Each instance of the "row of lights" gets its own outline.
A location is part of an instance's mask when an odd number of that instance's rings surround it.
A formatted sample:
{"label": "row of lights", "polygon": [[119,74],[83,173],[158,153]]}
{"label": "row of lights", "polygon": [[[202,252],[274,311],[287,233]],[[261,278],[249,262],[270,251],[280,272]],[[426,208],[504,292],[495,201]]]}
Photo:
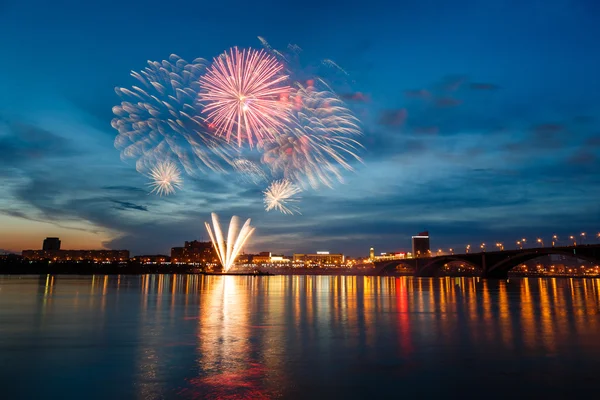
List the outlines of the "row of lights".
{"label": "row of lights", "polygon": [[[527,241],[526,237],[516,241],[516,244],[519,249],[523,249],[523,247]],[[500,251],[504,251],[504,244],[498,241],[495,245]],[[558,236],[553,234],[552,239],[552,246],[553,248],[558,241]],[[576,236],[570,235],[568,240],[573,241],[573,246],[576,246],[577,244]],[[587,236],[585,232],[580,233],[581,240],[579,244],[583,244],[586,237]],[[544,242],[542,238],[537,238],[537,243],[540,243],[540,247],[544,247]],[[466,253],[469,253],[471,249],[471,245],[467,243],[466,248]],[[486,244],[482,243],[480,247],[483,252],[485,252]],[[444,251],[442,249],[438,249],[437,256],[441,255]],[[454,254],[454,248],[449,249],[450,254]],[[600,232],[596,234],[596,238],[600,239]]]}

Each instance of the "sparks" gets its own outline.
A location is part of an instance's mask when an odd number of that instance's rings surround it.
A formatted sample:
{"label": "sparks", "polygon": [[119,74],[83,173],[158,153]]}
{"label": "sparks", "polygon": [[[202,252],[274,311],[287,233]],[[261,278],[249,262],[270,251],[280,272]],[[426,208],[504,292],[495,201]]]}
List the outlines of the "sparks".
{"label": "sparks", "polygon": [[250,226],[251,218],[247,220],[238,233],[239,219],[237,216],[233,216],[230,223],[227,235],[227,242],[225,244],[218,217],[216,213],[211,213],[213,230],[208,222],[205,222],[205,226],[208,232],[214,247],[225,272],[229,271],[242,248],[245,243],[253,233],[255,228]]}
{"label": "sparks", "polygon": [[301,192],[301,189],[286,179],[275,181],[264,191],[264,200],[266,212],[275,209],[285,214],[289,214],[300,213],[298,208],[286,203],[299,201],[299,197],[294,197]]}
{"label": "sparks", "polygon": [[292,92],[291,100],[294,104],[292,123],[286,125],[278,137],[265,143],[264,147],[263,162],[269,165],[274,174],[283,174],[283,177],[305,187],[309,186],[316,189],[323,185],[331,188],[336,181],[343,183],[343,170],[353,171],[352,163],[361,159],[357,152],[363,147],[355,138],[363,134],[357,119],[336,95],[329,91],[318,91],[313,87],[300,87]]}
{"label": "sparks", "polygon": [[283,65],[273,57],[262,50],[258,51],[251,49],[241,51],[236,47],[216,58],[205,75],[200,78],[201,91],[198,98],[203,105],[207,121],[214,127],[216,136],[224,135],[228,143],[233,135],[240,147],[245,139],[252,148],[256,140],[260,146],[265,138],[273,138],[288,119],[289,104],[286,100],[290,87],[284,84],[288,77],[282,73]]}
{"label": "sparks", "polygon": [[265,173],[261,167],[257,164],[249,160],[242,158],[238,158],[233,160],[232,164],[235,171],[239,173],[242,182],[257,184],[267,181],[267,177]]}
{"label": "sparks", "polygon": [[115,117],[110,124],[118,131],[114,146],[120,150],[122,159],[136,159],[136,170],[145,174],[159,160],[170,159],[179,161],[186,173],[193,174],[195,170],[223,172],[223,164],[228,163],[230,146],[213,135],[205,121],[200,116],[200,111],[196,101],[200,87],[198,80],[206,68],[207,61],[199,58],[190,63],[173,54],[168,59],[160,62],[148,60],[148,66],[140,72],[132,71],[131,76],[138,82],[129,89],[118,87],[114,90],[123,101],[112,109]]}
{"label": "sparks", "polygon": [[159,163],[150,170],[149,178],[153,181],[148,184],[154,189],[149,193],[155,193],[160,196],[174,193],[176,189],[180,189],[182,185],[182,180],[179,169],[171,162],[168,161]]}

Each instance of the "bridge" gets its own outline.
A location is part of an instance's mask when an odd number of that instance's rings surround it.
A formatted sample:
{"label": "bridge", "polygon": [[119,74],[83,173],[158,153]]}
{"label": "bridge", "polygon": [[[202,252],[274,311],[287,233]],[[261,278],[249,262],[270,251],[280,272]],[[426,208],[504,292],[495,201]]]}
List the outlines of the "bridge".
{"label": "bridge", "polygon": [[474,267],[480,271],[483,278],[507,278],[509,272],[512,268],[539,257],[550,255],[561,255],[588,261],[600,265],[600,243],[592,245],[585,245],[554,247],[526,248],[522,249],[460,254],[450,254],[432,257],[413,258],[379,261],[375,262],[375,275],[383,275],[399,266],[406,266],[414,268],[416,277],[429,277],[436,276],[446,263],[457,262]]}

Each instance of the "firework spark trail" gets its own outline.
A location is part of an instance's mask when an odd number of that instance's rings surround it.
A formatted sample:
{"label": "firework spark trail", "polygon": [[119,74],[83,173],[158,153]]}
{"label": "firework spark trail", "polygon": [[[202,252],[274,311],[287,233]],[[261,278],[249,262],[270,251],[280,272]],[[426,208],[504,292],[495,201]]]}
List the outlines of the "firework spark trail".
{"label": "firework spark trail", "polygon": [[227,244],[225,245],[218,217],[216,213],[211,213],[212,222],[214,230],[214,234],[209,223],[205,221],[205,226],[208,232],[214,247],[225,272],[229,271],[236,259],[244,244],[254,232],[255,228],[250,226],[251,219],[248,218],[238,233],[239,219],[237,216],[233,216],[230,222],[227,237]]}
{"label": "firework spark trail", "polygon": [[323,59],[320,63],[307,65],[301,62],[301,58],[302,48],[294,44],[288,44],[286,51],[282,52],[273,48],[263,37],[257,36],[266,52],[273,56],[284,65],[284,71],[289,77],[290,81],[305,83],[311,80],[313,84],[318,84],[319,88],[334,92],[330,83],[321,76],[325,75],[329,79],[333,79],[348,90],[350,74],[342,68],[336,63],[329,59]]}
{"label": "firework spark trail", "polygon": [[149,169],[157,159],[174,159],[181,163],[187,173],[192,173],[196,169],[203,170],[223,171],[221,161],[228,162],[230,149],[209,133],[205,122],[201,117],[196,103],[199,87],[198,79],[205,69],[206,61],[200,58],[189,63],[175,55],[171,55],[168,60],[160,62],[148,61],[148,66],[140,72],[132,71],[131,75],[138,81],[138,86],[133,85],[130,89],[117,87],[115,91],[122,99],[121,105],[113,107],[114,118],[110,124],[119,132],[115,140],[115,147],[120,150],[122,159],[135,158],[138,171],[143,172]]}
{"label": "firework spark trail", "polygon": [[316,189],[323,185],[331,188],[336,181],[343,183],[343,170],[353,171],[352,161],[362,161],[358,153],[363,147],[355,138],[362,134],[358,120],[337,96],[328,91],[317,91],[312,87],[299,86],[297,90],[293,91],[290,100],[294,105],[293,122],[285,127],[281,135],[275,139],[265,143],[264,148],[263,161],[269,165],[274,174],[281,173],[284,177],[304,187],[309,186]]}
{"label": "firework spark trail", "polygon": [[179,169],[177,168],[175,164],[169,161],[164,162],[160,162],[150,169],[149,177],[152,181],[148,185],[154,189],[149,193],[155,193],[160,196],[174,193],[176,189],[180,189],[182,186],[182,181]]}
{"label": "firework spark trail", "polygon": [[265,172],[259,165],[249,160],[242,158],[237,158],[232,161],[233,169],[240,174],[241,180],[248,183],[259,184],[263,182],[267,181],[267,176]]}
{"label": "firework spark trail", "polygon": [[299,209],[295,206],[290,205],[286,203],[299,201],[299,197],[294,197],[301,192],[301,189],[288,180],[284,178],[283,180],[275,181],[264,191],[264,200],[266,212],[275,209],[285,214],[289,214],[300,213]]}
{"label": "firework spark trail", "polygon": [[236,47],[215,59],[207,73],[200,78],[201,91],[197,99],[204,105],[207,120],[214,128],[217,136],[224,136],[228,143],[234,135],[240,147],[245,139],[252,148],[255,139],[260,146],[265,138],[273,138],[288,120],[289,104],[286,100],[290,87],[284,84],[287,79],[286,75],[282,74],[283,65],[274,58],[262,50],[258,51],[251,49],[239,51]]}

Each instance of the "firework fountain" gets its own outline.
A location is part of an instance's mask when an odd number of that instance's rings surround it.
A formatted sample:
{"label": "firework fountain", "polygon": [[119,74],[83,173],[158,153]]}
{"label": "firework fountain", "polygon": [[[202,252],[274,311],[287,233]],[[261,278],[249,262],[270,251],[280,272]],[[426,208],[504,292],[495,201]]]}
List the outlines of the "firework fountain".
{"label": "firework fountain", "polygon": [[238,233],[239,219],[237,216],[232,216],[227,234],[227,241],[225,245],[223,233],[221,229],[218,217],[216,213],[211,213],[213,230],[208,222],[205,222],[205,225],[223,268],[223,272],[229,272],[244,244],[254,232],[255,228],[250,226],[251,218],[247,220]]}

